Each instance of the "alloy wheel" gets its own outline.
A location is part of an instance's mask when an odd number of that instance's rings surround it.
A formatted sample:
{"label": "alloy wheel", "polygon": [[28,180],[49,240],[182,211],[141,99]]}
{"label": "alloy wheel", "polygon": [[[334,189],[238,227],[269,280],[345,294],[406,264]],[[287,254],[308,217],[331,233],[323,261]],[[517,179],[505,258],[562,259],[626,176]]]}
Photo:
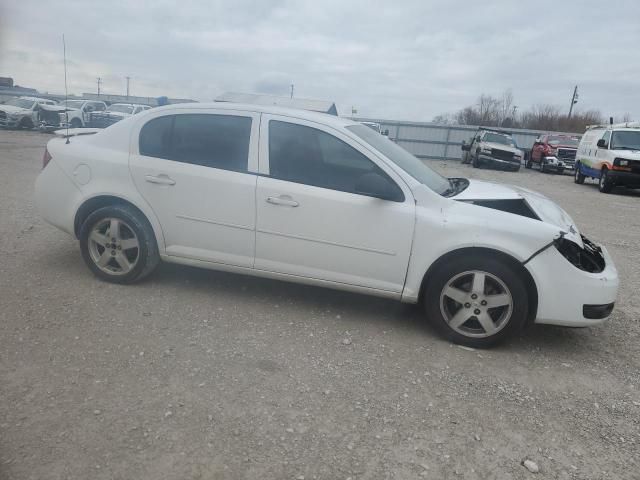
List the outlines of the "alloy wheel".
{"label": "alloy wheel", "polygon": [[131,271],[137,264],[140,253],[140,247],[138,239],[132,228],[123,220],[116,218],[105,218],[94,224],[88,239],[88,249],[91,259],[99,269],[110,275],[124,275]]}
{"label": "alloy wheel", "polygon": [[450,279],[445,285],[440,296],[440,307],[443,317],[450,328],[460,334],[468,337],[483,338],[493,336],[507,326],[513,311],[513,300],[512,295],[505,283],[496,276],[487,272],[476,270],[462,272]]}

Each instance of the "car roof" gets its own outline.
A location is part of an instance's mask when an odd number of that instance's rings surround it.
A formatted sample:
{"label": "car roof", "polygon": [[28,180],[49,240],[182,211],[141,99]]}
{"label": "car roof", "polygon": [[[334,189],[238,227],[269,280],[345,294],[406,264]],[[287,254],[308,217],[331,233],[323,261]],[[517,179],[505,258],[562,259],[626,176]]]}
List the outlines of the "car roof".
{"label": "car roof", "polygon": [[226,102],[206,102],[198,103],[192,103],[172,104],[152,109],[156,112],[188,109],[192,110],[203,109],[232,110],[261,113],[285,116],[319,123],[336,128],[341,128],[353,125],[360,125],[360,123],[347,119],[328,114],[315,112],[305,110],[275,106],[266,106],[251,104],[245,104]]}

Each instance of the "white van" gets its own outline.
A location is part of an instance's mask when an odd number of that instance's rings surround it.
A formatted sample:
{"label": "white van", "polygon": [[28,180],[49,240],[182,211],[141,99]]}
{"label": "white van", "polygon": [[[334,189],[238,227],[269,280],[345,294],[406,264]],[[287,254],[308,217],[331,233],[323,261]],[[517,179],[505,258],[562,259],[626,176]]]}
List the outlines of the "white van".
{"label": "white van", "polygon": [[579,144],[576,158],[575,183],[583,184],[586,177],[591,177],[599,180],[599,190],[604,193],[609,193],[616,186],[624,186],[628,188],[640,188],[640,122],[629,122],[619,124],[594,126],[588,127]]}

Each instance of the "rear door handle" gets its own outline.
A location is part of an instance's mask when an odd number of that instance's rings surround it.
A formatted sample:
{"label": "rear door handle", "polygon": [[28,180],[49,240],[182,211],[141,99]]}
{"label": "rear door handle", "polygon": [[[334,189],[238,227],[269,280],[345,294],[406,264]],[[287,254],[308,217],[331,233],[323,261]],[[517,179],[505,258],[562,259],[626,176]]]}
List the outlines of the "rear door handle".
{"label": "rear door handle", "polygon": [[291,198],[290,196],[286,195],[282,195],[275,197],[267,197],[266,202],[275,205],[295,207],[299,207],[299,203]]}
{"label": "rear door handle", "polygon": [[145,181],[156,184],[167,185],[175,185],[175,180],[171,179],[168,175],[164,174],[161,174],[156,176],[150,175],[146,175],[145,177]]}

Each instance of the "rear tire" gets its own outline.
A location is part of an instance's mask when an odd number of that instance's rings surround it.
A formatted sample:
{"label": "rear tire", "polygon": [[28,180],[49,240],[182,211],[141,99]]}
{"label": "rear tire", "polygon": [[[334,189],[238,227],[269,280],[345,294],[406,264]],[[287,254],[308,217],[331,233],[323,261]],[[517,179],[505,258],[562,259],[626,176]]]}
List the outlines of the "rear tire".
{"label": "rear tire", "polygon": [[577,184],[584,184],[585,179],[585,175],[581,173],[580,168],[580,164],[579,162],[575,164],[574,182]]}
{"label": "rear tire", "polygon": [[510,265],[494,257],[476,254],[457,258],[443,263],[428,277],[424,293],[424,306],[427,318],[439,332],[443,336],[451,342],[472,347],[485,348],[497,344],[523,328],[526,322],[529,308],[527,291],[524,280]]}
{"label": "rear tire", "polygon": [[612,190],[614,185],[608,175],[608,170],[603,167],[600,174],[599,183],[599,191],[602,193],[610,193]]}
{"label": "rear tire", "polygon": [[97,277],[108,282],[123,284],[129,284],[140,280],[151,273],[157,266],[160,260],[155,234],[147,219],[133,207],[126,205],[113,205],[98,209],[89,215],[82,225],[79,234],[81,253],[86,264]]}

